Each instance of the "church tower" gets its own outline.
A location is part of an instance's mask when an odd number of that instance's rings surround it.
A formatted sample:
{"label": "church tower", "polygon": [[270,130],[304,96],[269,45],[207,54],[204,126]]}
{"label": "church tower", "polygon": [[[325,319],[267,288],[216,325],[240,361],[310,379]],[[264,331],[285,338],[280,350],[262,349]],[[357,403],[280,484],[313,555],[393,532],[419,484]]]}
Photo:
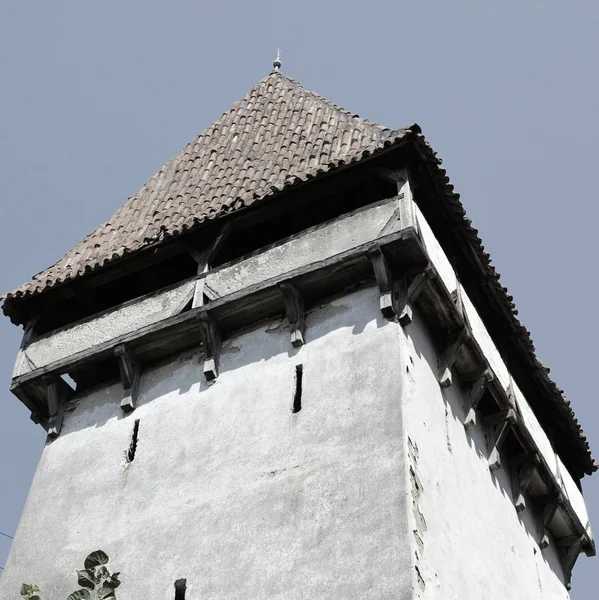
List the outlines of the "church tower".
{"label": "church tower", "polygon": [[320,599],[567,599],[573,565],[581,552],[594,555],[595,545],[579,480],[598,469],[576,417],[542,362],[439,160],[416,124],[394,131],[347,112],[282,74],[277,61],[274,70],[172,159],[111,217],[48,269],[2,299],[4,313],[25,330],[10,388],[49,435],[0,585],[0,598],[18,598],[22,583],[38,584],[44,600],[61,600],[80,587],[74,574],[90,551],[103,550],[120,576],[119,600]]}

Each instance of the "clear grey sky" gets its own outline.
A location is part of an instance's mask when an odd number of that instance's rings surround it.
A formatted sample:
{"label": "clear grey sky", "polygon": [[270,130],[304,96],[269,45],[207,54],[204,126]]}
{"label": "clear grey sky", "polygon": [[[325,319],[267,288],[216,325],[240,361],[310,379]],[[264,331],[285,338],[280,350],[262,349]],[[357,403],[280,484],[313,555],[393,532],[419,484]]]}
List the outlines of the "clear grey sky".
{"label": "clear grey sky", "polygon": [[[597,0],[457,1],[287,1],[79,0],[0,0],[0,225],[0,291],[12,289],[54,261],[109,216],[169,158],[269,72],[277,47],[282,49],[283,72],[349,110],[393,128],[417,122],[444,161],[451,178],[535,340],[540,357],[552,368],[552,376],[566,391],[598,457],[599,453],[599,409],[596,404],[597,342],[599,335],[596,309],[597,149],[599,142],[599,4]],[[13,535],[46,437],[8,390],[10,375],[21,333],[4,318],[0,322],[0,530]],[[573,599],[596,599],[599,560],[581,558],[575,570]],[[587,503],[599,533],[599,474],[583,481]],[[0,536],[0,565],[5,564],[10,541]]]}

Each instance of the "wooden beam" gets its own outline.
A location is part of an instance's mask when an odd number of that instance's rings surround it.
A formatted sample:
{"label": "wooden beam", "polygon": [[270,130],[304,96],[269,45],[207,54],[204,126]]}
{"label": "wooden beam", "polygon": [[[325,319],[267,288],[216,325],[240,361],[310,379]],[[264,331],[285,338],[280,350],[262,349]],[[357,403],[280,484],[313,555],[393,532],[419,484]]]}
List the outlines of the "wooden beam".
{"label": "wooden beam", "polygon": [[123,386],[123,397],[121,401],[121,408],[126,412],[131,412],[136,408],[139,386],[141,372],[141,368],[132,351],[126,344],[119,344],[114,349],[114,354],[118,360],[119,369]]}
{"label": "wooden beam", "polygon": [[397,314],[396,306],[394,300],[394,285],[392,275],[386,258],[380,245],[368,252],[374,271],[377,284],[379,289],[380,309],[383,316],[388,319],[393,319]]}
{"label": "wooden beam", "polygon": [[466,330],[462,329],[449,340],[444,348],[441,352],[439,358],[439,373],[438,380],[441,387],[446,388],[452,385],[452,376],[451,369],[467,336]]}
{"label": "wooden beam", "polygon": [[221,335],[216,322],[205,310],[196,316],[200,325],[200,332],[204,353],[204,362],[203,373],[208,381],[215,380],[220,372],[218,371],[221,345]]}
{"label": "wooden beam", "polygon": [[490,470],[498,470],[501,466],[500,450],[513,424],[515,424],[517,419],[515,411],[511,410],[501,412],[496,415],[489,415],[488,422],[499,423],[495,427],[493,434],[492,441],[491,452],[489,458],[489,466]]}
{"label": "wooden beam", "polygon": [[286,314],[291,330],[291,343],[293,347],[299,347],[305,343],[305,314],[303,296],[296,286],[288,282],[282,282],[279,285],[284,299]]}
{"label": "wooden beam", "polygon": [[473,383],[470,390],[470,404],[464,422],[464,427],[469,428],[475,426],[477,422],[477,418],[476,413],[478,405],[488,387],[489,383],[495,378],[492,372],[488,366],[485,370]]}

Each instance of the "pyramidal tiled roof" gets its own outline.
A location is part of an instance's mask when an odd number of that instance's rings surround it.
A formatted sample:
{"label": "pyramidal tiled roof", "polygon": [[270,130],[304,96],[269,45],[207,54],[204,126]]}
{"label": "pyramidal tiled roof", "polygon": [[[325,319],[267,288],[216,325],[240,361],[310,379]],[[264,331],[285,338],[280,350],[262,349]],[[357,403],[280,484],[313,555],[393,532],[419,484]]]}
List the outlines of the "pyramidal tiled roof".
{"label": "pyramidal tiled roof", "polygon": [[451,215],[450,221],[474,253],[485,272],[489,289],[497,298],[518,352],[547,391],[548,397],[564,420],[574,451],[582,462],[581,471],[589,474],[599,468],[591,454],[588,442],[568,401],[549,375],[548,369],[538,360],[530,334],[518,318],[513,299],[499,281],[499,276],[475,229],[466,215],[458,194],[454,191],[440,160],[424,138],[418,125],[403,129],[391,130],[351,114],[313,92],[306,90],[294,80],[274,71],[263,79],[215,123],[200,134],[162,168],[106,222],[80,242],[55,264],[4,297],[3,309],[6,314],[11,314],[10,302],[34,295],[107,265],[120,258],[182,233],[200,223],[216,218],[274,195],[289,186],[369,156],[410,137],[429,166]]}
{"label": "pyramidal tiled roof", "polygon": [[303,181],[341,165],[353,162],[401,139],[407,130],[391,130],[347,112],[277,71],[273,71],[263,79],[217,121],[201,133],[163,167],[107,221],[81,241],[54,265],[34,276],[32,280],[5,296],[5,301],[41,293],[50,288],[104,266],[115,260],[162,240],[182,233],[200,223],[253,204],[299,181]]}

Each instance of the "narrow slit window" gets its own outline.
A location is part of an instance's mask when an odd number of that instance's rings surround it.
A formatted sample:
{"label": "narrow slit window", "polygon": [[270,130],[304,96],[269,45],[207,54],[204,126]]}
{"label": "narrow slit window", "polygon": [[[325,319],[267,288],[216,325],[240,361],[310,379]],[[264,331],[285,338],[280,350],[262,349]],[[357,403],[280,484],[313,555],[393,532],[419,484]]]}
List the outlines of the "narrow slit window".
{"label": "narrow slit window", "polygon": [[175,582],[175,600],[185,600],[186,592],[186,579],[180,579]]}
{"label": "narrow slit window", "polygon": [[127,458],[127,462],[131,462],[134,460],[136,452],[138,441],[139,426],[140,420],[138,419],[134,421],[134,426],[129,447],[126,454]]}
{"label": "narrow slit window", "polygon": [[301,410],[302,406],[302,385],[303,369],[303,365],[299,364],[295,366],[295,387],[293,400],[292,413],[297,413]]}

